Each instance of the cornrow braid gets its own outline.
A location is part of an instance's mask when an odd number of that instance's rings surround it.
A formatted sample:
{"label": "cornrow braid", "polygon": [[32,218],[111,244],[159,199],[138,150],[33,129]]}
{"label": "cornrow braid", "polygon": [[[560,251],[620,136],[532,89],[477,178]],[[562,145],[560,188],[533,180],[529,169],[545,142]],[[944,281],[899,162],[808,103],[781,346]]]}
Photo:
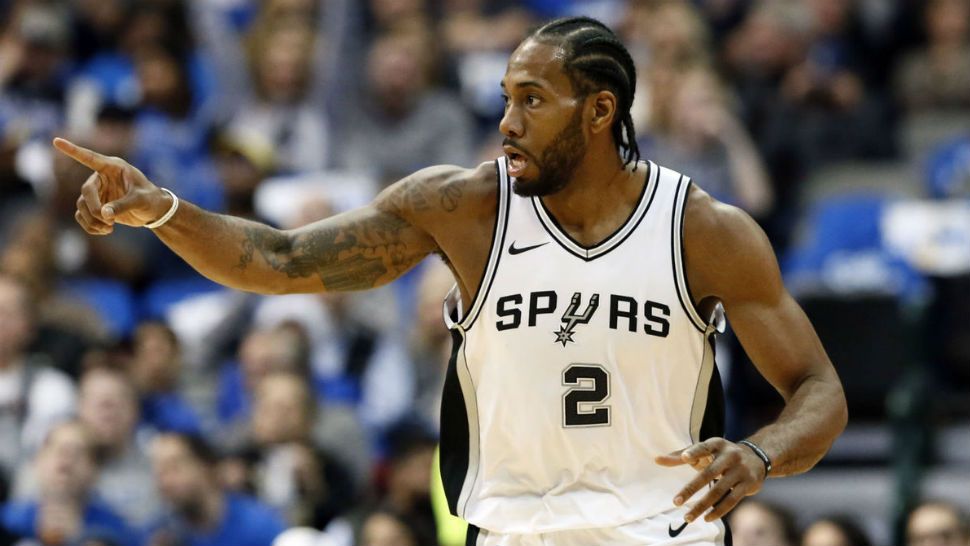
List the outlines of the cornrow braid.
{"label": "cornrow braid", "polygon": [[625,165],[640,160],[640,152],[637,144],[631,111],[636,85],[636,70],[631,55],[610,28],[601,22],[588,17],[567,17],[554,20],[540,27],[529,36],[543,43],[554,43],[562,48],[564,69],[581,94],[587,95],[604,87],[614,93],[618,101],[618,116],[611,127],[611,131]]}

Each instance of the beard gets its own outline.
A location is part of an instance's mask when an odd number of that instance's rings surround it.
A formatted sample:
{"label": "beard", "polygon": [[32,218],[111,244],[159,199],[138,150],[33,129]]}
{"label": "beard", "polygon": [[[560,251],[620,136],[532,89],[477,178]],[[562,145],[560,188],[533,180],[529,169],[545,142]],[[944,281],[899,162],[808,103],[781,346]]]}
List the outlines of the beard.
{"label": "beard", "polygon": [[527,197],[545,196],[559,192],[568,185],[574,172],[585,154],[587,144],[582,129],[582,108],[577,107],[568,125],[564,128],[553,138],[552,142],[542,153],[540,159],[533,161],[539,173],[535,180],[524,180],[518,177],[513,184],[513,190],[517,195]]}

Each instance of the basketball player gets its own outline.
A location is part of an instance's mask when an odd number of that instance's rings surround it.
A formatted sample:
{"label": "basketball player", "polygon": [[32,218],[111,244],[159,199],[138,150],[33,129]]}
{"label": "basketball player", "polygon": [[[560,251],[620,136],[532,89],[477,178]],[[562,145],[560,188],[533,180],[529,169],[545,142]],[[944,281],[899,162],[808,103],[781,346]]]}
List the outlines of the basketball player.
{"label": "basketball player", "polygon": [[[769,243],[757,225],[740,210],[714,201],[685,176],[639,158],[630,111],[636,78],[632,58],[609,29],[593,19],[568,18],[550,22],[530,35],[512,54],[502,83],[507,106],[499,127],[505,137],[504,158],[469,169],[441,165],[419,171],[383,191],[370,205],[291,231],[206,212],[157,187],[131,165],[57,139],[55,147],[95,171],[83,187],[75,218],[90,234],[110,234],[115,223],[147,227],[202,274],[231,288],[266,293],[360,290],[390,283],[430,254],[443,255],[458,282],[446,304],[446,321],[455,340],[442,404],[441,469],[451,510],[471,523],[468,543],[494,545],[722,544],[726,537],[720,518],[746,496],[757,492],[766,478],[805,472],[822,457],[847,421],[841,384],[808,320],[784,288]],[[758,369],[787,402],[778,419],[739,444],[721,438],[717,421],[720,386],[712,354],[721,306]]]}

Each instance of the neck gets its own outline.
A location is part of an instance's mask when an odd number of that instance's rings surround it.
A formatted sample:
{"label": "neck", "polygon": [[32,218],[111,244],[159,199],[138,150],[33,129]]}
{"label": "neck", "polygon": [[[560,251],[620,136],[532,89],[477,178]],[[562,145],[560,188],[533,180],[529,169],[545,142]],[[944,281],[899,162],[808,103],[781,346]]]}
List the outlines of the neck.
{"label": "neck", "polygon": [[[542,202],[562,226],[572,228],[581,233],[589,227],[597,225],[618,209],[625,209],[630,191],[632,166],[625,167],[612,142],[608,141],[607,145],[590,146],[584,160],[577,168],[565,188],[557,193],[543,197]],[[638,180],[642,172],[641,166],[635,174]],[[638,196],[640,187],[637,183],[636,193]]]}

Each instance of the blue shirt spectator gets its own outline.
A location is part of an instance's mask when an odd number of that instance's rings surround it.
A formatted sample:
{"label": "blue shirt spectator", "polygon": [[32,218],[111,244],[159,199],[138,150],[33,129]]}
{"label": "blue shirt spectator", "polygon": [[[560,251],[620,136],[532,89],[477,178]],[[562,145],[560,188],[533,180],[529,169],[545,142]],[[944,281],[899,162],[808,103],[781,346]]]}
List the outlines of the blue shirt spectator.
{"label": "blue shirt spectator", "polygon": [[[83,509],[81,516],[81,530],[77,539],[70,541],[66,544],[79,544],[93,539],[120,546],[134,546],[138,543],[135,535],[122,518],[107,507],[96,501],[90,501]],[[39,521],[41,511],[39,501],[19,501],[3,504],[0,508],[0,522],[8,534],[20,538],[41,539]]]}
{"label": "blue shirt spectator", "polygon": [[229,494],[224,496],[224,513],[220,522],[210,531],[195,529],[178,516],[167,517],[151,528],[147,537],[146,544],[178,544],[184,546],[270,546],[275,538],[286,529],[285,523],[273,510],[250,497]]}

